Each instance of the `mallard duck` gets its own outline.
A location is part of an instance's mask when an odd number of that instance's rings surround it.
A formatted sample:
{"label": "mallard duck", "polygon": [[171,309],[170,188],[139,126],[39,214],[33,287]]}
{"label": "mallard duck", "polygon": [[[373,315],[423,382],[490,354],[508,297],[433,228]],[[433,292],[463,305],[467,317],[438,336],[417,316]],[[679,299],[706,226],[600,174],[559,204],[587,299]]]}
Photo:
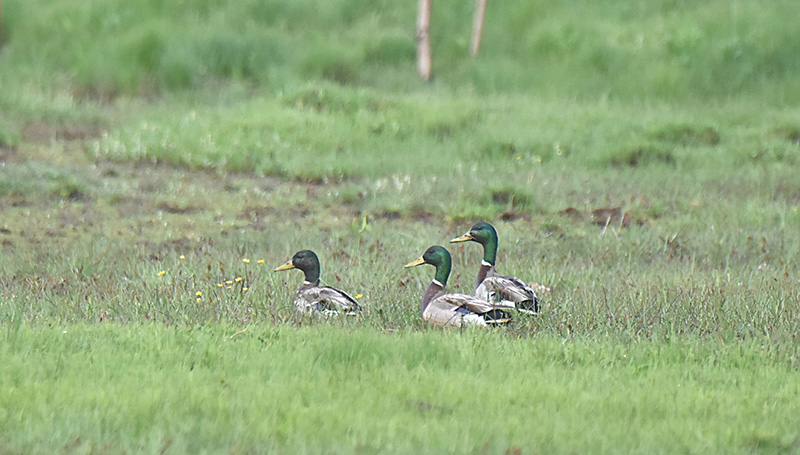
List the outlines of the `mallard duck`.
{"label": "mallard duck", "polygon": [[440,246],[430,246],[420,258],[406,265],[405,268],[415,267],[424,264],[434,265],[436,269],[435,277],[423,295],[420,307],[423,320],[439,326],[452,326],[473,325],[484,326],[508,323],[511,319],[509,314],[489,302],[471,295],[444,292],[451,269],[451,257],[448,251]]}
{"label": "mallard duck", "polygon": [[516,277],[502,276],[495,271],[495,265],[498,247],[498,236],[496,230],[490,223],[480,222],[470,228],[467,233],[450,241],[452,243],[471,241],[477,242],[483,246],[484,256],[478,273],[476,285],[476,296],[500,306],[509,307],[528,314],[538,314],[540,303],[539,299],[532,288],[527,284]]}
{"label": "mallard duck", "polygon": [[345,292],[330,286],[320,286],[319,282],[320,272],[320,263],[316,254],[309,250],[300,250],[290,260],[278,267],[273,271],[281,271],[295,269],[303,271],[305,278],[303,283],[297,290],[293,302],[297,311],[330,315],[335,315],[341,312],[348,314],[355,314],[362,309],[355,299]]}

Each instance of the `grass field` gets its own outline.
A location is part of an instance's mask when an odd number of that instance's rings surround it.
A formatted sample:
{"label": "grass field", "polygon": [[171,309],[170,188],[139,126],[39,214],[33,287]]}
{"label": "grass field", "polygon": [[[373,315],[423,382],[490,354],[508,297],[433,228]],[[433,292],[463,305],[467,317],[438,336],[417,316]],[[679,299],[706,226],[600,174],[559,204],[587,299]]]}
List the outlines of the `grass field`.
{"label": "grass field", "polygon": [[[516,453],[679,453],[684,452],[791,453],[796,445],[798,381],[791,366],[765,362],[759,342],[746,341],[734,346],[689,337],[669,343],[541,336],[532,341],[477,331],[450,332],[403,330],[387,335],[365,327],[253,327],[231,339],[236,328],[222,323],[194,329],[148,325],[77,325],[56,331],[45,328],[13,328],[4,335],[3,401],[14,401],[15,408],[4,413],[4,445],[28,454],[48,447],[71,453],[167,452],[190,453],[239,452],[346,453]],[[33,428],[51,428],[32,441],[28,431]],[[26,365],[32,361],[41,366],[35,370]]]}
{"label": "grass field", "polygon": [[[434,2],[434,82],[424,85],[414,76],[414,7],[395,2],[312,1],[160,2],[5,0],[0,33],[0,325],[0,453],[796,453],[800,444],[800,345],[800,178],[799,56],[794,2],[650,2],[490,2],[481,56],[467,57],[471,2]],[[470,293],[481,257],[479,245],[446,243],[483,218],[500,231],[499,271],[549,286],[541,317],[523,317],[501,330],[437,330],[422,324],[418,299],[434,274],[430,268],[402,269],[432,244],[448,245],[455,261],[449,289]],[[315,250],[322,260],[322,280],[358,296],[367,311],[358,318],[319,320],[294,314],[290,297],[302,279],[299,272],[271,272],[303,247]]]}

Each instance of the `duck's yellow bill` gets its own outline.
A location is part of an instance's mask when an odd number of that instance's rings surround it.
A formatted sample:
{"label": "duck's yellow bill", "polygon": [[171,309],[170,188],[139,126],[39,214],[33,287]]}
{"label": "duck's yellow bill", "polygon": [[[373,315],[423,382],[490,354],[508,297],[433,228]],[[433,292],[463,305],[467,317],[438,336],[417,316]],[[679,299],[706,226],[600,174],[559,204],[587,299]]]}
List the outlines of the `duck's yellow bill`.
{"label": "duck's yellow bill", "polygon": [[450,240],[450,243],[457,243],[469,241],[474,240],[474,238],[468,233],[467,233],[463,235],[454,239]]}
{"label": "duck's yellow bill", "polygon": [[273,270],[276,271],[283,271],[293,269],[295,268],[295,265],[293,264],[293,260],[289,260],[289,261]]}
{"label": "duck's yellow bill", "polygon": [[418,266],[424,264],[425,264],[425,262],[423,258],[421,257],[405,265],[404,268],[408,268]]}

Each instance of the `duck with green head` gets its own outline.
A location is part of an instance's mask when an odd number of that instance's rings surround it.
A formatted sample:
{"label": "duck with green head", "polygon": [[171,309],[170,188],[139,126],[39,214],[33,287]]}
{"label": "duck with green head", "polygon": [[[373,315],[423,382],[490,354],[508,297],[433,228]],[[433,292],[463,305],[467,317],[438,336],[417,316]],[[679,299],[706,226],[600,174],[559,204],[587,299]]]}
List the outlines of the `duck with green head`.
{"label": "duck with green head", "polygon": [[480,222],[472,226],[468,232],[459,237],[452,239],[451,243],[472,241],[483,245],[484,256],[478,274],[476,286],[476,296],[504,307],[513,308],[521,312],[538,315],[540,302],[533,289],[527,284],[518,278],[499,275],[495,270],[495,266],[498,247],[498,236],[496,230],[490,223]]}
{"label": "duck with green head", "polygon": [[427,264],[433,265],[436,270],[434,279],[423,295],[420,307],[421,314],[424,321],[440,326],[452,326],[475,325],[482,326],[504,324],[511,321],[510,315],[489,302],[470,295],[444,292],[451,269],[452,260],[448,251],[440,246],[430,246],[420,258],[406,265],[406,268]]}
{"label": "duck with green head", "polygon": [[304,274],[304,282],[297,290],[293,302],[297,311],[327,315],[336,315],[341,312],[352,315],[357,314],[362,308],[355,299],[343,291],[329,286],[320,286],[320,263],[316,254],[309,250],[300,250],[290,260],[275,269],[275,271],[281,271],[293,269],[300,269]]}

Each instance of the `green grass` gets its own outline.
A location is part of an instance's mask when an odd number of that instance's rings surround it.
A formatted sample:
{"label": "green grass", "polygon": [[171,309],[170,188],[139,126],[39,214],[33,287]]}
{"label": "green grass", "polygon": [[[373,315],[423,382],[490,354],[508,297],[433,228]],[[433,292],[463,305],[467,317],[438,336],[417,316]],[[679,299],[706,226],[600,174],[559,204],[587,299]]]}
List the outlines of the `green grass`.
{"label": "green grass", "polygon": [[[61,2],[33,0],[7,1],[4,10],[4,66],[0,80],[34,93],[4,93],[0,102],[25,108],[31,101],[42,107],[38,96],[53,96],[64,101],[66,91],[78,102],[113,100],[117,97],[213,86],[234,80],[276,91],[297,85],[298,80],[319,78],[346,85],[365,85],[385,90],[419,90],[413,74],[415,6],[389,1],[328,0],[322,5],[312,1],[195,1],[191,5],[114,1]],[[794,4],[791,0],[764,2],[739,1],[696,4],[683,1],[574,3],[517,0],[488,8],[481,54],[475,61],[467,57],[472,4],[451,0],[437,3],[433,9],[432,32],[435,72],[438,86],[456,87],[486,94],[531,91],[541,95],[585,99],[626,99],[708,100],[745,97],[788,106],[796,104],[800,59],[795,51],[799,38],[792,32]],[[16,86],[18,80],[34,82]]]}
{"label": "green grass", "polygon": [[[222,324],[191,329],[148,325],[76,325],[46,328],[8,327],[2,347],[3,413],[3,444],[30,453],[52,446],[79,453],[163,452],[190,453],[244,452],[259,453],[504,453],[524,448],[524,452],[661,453],[789,453],[796,442],[798,409],[796,371],[762,348],[757,340],[732,345],[689,338],[666,343],[614,338],[565,340],[544,335],[521,340],[496,331],[375,333],[372,329],[252,327],[232,338],[236,328]],[[33,362],[42,366],[32,371],[26,364]]]}
{"label": "green grass", "polygon": [[[800,110],[796,109],[799,62],[793,2],[564,2],[490,3],[481,53],[475,61],[466,56],[472,3],[434,2],[434,82],[424,85],[414,75],[414,6],[393,2],[326,1],[155,2],[6,0],[0,47],[0,328],[5,339],[0,348],[0,453],[659,453],[795,453],[797,447],[800,302],[800,182]],[[499,271],[550,287],[540,318],[521,317],[507,328],[485,332],[430,330],[419,318],[419,298],[433,270],[401,268],[433,244],[445,244],[480,219],[491,221],[500,232]],[[319,320],[295,314],[290,297],[302,279],[299,272],[271,272],[302,247],[320,254],[323,281],[359,295],[367,311],[358,318]],[[470,293],[481,257],[478,245],[454,245],[450,290]],[[597,210],[619,215],[605,223]]]}

